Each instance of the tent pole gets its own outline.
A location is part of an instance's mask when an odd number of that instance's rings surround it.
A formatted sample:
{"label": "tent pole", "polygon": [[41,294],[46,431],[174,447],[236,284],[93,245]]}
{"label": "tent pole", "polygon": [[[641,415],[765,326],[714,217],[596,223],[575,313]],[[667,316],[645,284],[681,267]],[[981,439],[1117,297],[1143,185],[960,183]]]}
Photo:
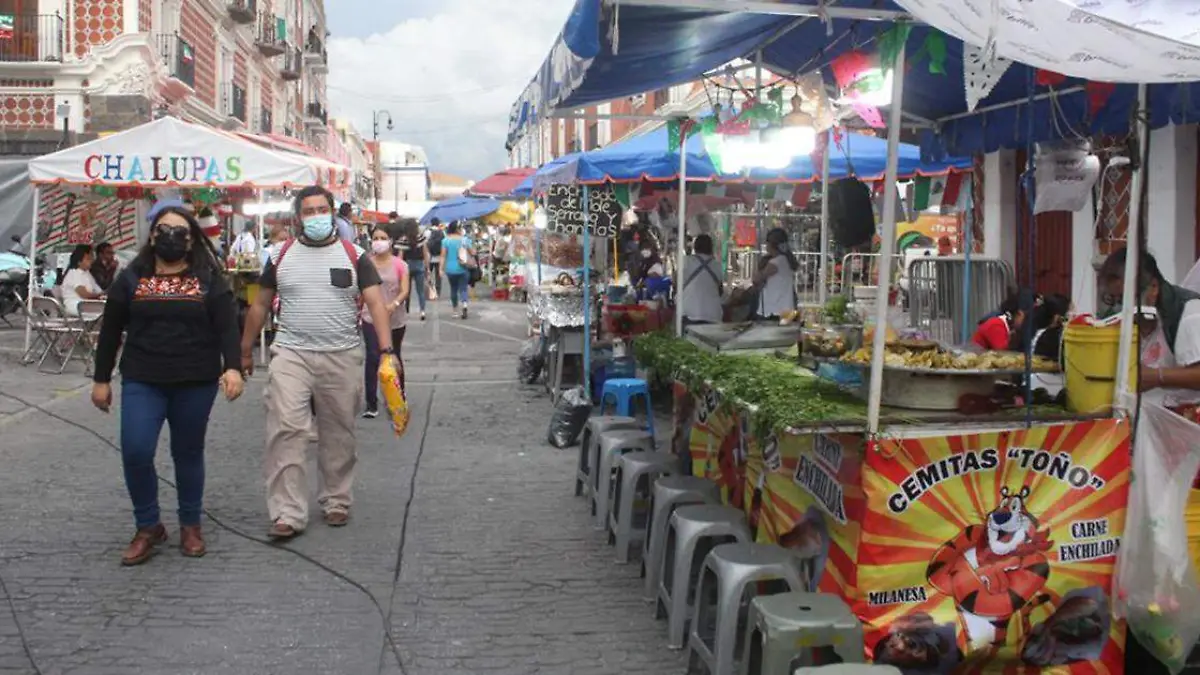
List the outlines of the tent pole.
{"label": "tent pole", "polygon": [[590,316],[591,308],[590,297],[591,293],[590,284],[590,252],[591,244],[589,230],[589,205],[590,189],[588,185],[582,185],[581,211],[584,215],[583,243],[583,370],[581,377],[585,397],[590,398],[589,382],[590,378],[590,350],[591,346],[590,335]]}
{"label": "tent pole", "polygon": [[755,103],[761,101],[763,62],[763,54],[761,49],[755,53]]}
{"label": "tent pole", "polygon": [[[39,214],[41,191],[39,186],[35,184],[30,235],[30,245],[28,253],[30,264],[28,279],[27,296],[25,300],[26,307],[30,316],[32,312],[32,301],[37,281],[37,226]],[[26,318],[24,334],[24,353],[28,353],[31,343],[31,335],[32,331],[31,322]]]}
{"label": "tent pole", "polygon": [[1142,186],[1145,179],[1146,167],[1141,164],[1141,156],[1148,141],[1148,121],[1145,117],[1147,110],[1147,84],[1138,84],[1135,120],[1138,141],[1137,150],[1139,157],[1135,159],[1137,170],[1133,172],[1130,187],[1129,218],[1126,239],[1126,254],[1116,382],[1114,393],[1114,408],[1124,409],[1122,398],[1130,386],[1129,373],[1131,364],[1135,308],[1139,303],[1137,289],[1141,247],[1140,219]]}
{"label": "tent pole", "polygon": [[822,190],[821,203],[820,241],[819,250],[820,254],[819,271],[819,304],[823,309],[827,301],[827,290],[829,282],[828,266],[829,218],[828,189],[829,185],[830,157],[833,144],[833,127],[829,127],[826,134],[827,140],[822,159],[821,178],[820,176]]}
{"label": "tent pole", "polygon": [[[257,222],[259,254],[261,259],[261,252],[265,246],[265,217],[262,210],[264,204],[266,203],[264,191],[259,190],[259,202],[260,208],[258,209]],[[260,332],[260,362],[265,366],[267,362],[266,327],[265,321]]]}
{"label": "tent pole", "polygon": [[683,337],[683,311],[685,290],[684,285],[685,245],[687,206],[687,147],[687,137],[681,138],[679,150],[680,156],[678,213],[675,281],[676,287],[675,330],[678,337]]}
{"label": "tent pole", "polygon": [[868,407],[868,432],[873,437],[878,433],[881,402],[881,389],[883,373],[883,359],[886,342],[889,292],[893,252],[895,248],[897,197],[896,182],[900,134],[902,119],[903,91],[905,76],[905,46],[903,42],[898,50],[893,68],[893,78],[889,116],[884,200],[881,227],[881,245],[876,297],[876,311],[870,372]]}

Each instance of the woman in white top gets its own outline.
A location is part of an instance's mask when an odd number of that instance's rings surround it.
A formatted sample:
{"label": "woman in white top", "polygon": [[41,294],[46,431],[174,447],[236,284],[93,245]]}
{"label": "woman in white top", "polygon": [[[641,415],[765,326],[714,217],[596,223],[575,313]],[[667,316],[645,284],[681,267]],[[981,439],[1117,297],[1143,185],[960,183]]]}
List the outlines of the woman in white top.
{"label": "woman in white top", "polygon": [[767,254],[760,269],[753,279],[754,286],[759,290],[758,304],[755,313],[758,318],[767,319],[777,319],[786,311],[795,310],[797,302],[795,291],[795,274],[799,264],[793,253],[789,250],[787,232],[781,228],[775,228],[768,232],[766,239]]}
{"label": "woman in white top", "polygon": [[693,240],[693,254],[686,258],[683,270],[682,303],[683,325],[702,323],[720,323],[723,318],[722,300],[723,286],[713,255],[713,242],[708,234],[700,234]]}
{"label": "woman in white top", "polygon": [[89,270],[94,260],[94,255],[91,247],[87,245],[77,245],[71,253],[66,272],[59,280],[62,301],[64,309],[68,314],[78,315],[78,307],[81,300],[96,300],[104,297],[103,291]]}

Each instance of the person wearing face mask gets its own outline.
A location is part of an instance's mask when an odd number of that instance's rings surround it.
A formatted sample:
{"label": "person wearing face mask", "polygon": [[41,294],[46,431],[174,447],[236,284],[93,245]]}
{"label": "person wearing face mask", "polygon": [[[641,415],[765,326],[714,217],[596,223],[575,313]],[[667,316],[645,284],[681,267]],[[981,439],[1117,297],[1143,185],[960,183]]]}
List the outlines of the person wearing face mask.
{"label": "person wearing face mask", "polygon": [[756,318],[772,320],[780,318],[784,312],[795,310],[797,303],[795,291],[795,274],[799,264],[794,254],[790,251],[787,232],[781,228],[774,228],[766,234],[766,245],[767,253],[757,273],[753,276],[752,283],[758,291],[758,300],[755,314]]}
{"label": "person wearing face mask", "polygon": [[388,304],[384,297],[379,270],[362,249],[339,237],[334,225],[334,196],[319,185],[301,189],[294,199],[294,211],[300,225],[297,236],[275,251],[260,278],[261,289],[248,313],[241,341],[242,369],[248,373],[254,371],[253,347],[276,295],[280,305],[267,386],[266,446],[264,465],[271,539],[288,540],[303,532],[308,523],[309,483],[306,473],[310,422],[315,414],[320,485],[318,498],[327,526],[339,527],[349,523],[356,453],[355,423],[363,393],[364,354],[357,326],[363,305],[369,313],[383,359],[396,359]]}
{"label": "person wearing face mask", "polygon": [[[1144,392],[1159,389],[1169,391],[1172,404],[1200,400],[1200,295],[1186,288],[1166,282],[1154,257],[1148,253],[1141,253],[1138,289],[1141,307],[1151,311],[1145,313],[1153,318],[1139,320],[1142,366],[1137,389]],[[1101,267],[1100,278],[1106,292],[1114,299],[1123,298],[1126,249],[1121,249],[1109,255]]]}
{"label": "person wearing face mask", "polygon": [[181,552],[188,557],[202,557],[207,550],[200,527],[205,476],[204,457],[205,435],[211,409],[219,389],[230,402],[242,394],[237,314],[232,289],[223,277],[218,255],[190,211],[179,201],[163,200],[150,209],[151,238],[130,265],[119,273],[111,287],[97,344],[91,399],[96,408],[108,413],[112,404],[111,376],[121,350],[120,442],[125,481],[133,506],[136,534],[120,558],[123,565],[138,565],[151,558],[168,534],[160,519],[155,455],[164,422],[170,427],[170,448],[175,468]]}
{"label": "person wearing face mask", "polygon": [[[390,317],[390,327],[396,358],[403,364],[401,348],[406,329],[407,313],[406,305],[411,288],[409,268],[405,261],[393,254],[393,240],[385,226],[375,225],[371,233],[371,259],[382,281],[381,288]],[[378,417],[378,373],[380,362],[380,353],[372,318],[369,312],[363,311],[362,331],[366,352],[364,379],[366,408],[362,417],[372,419]],[[404,372],[402,367],[399,371],[401,390],[404,391]]]}

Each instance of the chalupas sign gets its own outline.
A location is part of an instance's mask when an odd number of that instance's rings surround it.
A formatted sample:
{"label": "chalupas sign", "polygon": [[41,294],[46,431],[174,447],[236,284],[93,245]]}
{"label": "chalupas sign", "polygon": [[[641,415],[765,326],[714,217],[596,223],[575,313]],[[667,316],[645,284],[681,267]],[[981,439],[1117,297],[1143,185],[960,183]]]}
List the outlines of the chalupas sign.
{"label": "chalupas sign", "polygon": [[217,157],[213,156],[132,155],[118,154],[91,154],[84,159],[83,168],[85,175],[91,180],[109,183],[143,183],[150,182],[203,183],[213,185],[238,185],[242,179],[242,158],[238,156]]}

